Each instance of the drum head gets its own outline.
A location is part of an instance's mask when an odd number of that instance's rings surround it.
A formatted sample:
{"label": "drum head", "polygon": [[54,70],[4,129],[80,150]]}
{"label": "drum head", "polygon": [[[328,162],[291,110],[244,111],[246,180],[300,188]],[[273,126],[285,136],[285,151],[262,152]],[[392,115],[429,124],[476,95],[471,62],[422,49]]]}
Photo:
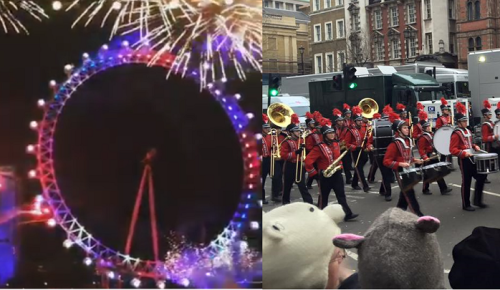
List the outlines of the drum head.
{"label": "drum head", "polygon": [[475,154],[475,158],[478,159],[482,160],[483,159],[489,159],[497,157],[499,155],[496,153],[483,153],[479,154]]}
{"label": "drum head", "polygon": [[435,148],[440,154],[445,155],[450,155],[450,151],[449,148],[451,140],[451,136],[453,132],[454,128],[450,126],[443,126],[436,131],[433,138],[433,144]]}

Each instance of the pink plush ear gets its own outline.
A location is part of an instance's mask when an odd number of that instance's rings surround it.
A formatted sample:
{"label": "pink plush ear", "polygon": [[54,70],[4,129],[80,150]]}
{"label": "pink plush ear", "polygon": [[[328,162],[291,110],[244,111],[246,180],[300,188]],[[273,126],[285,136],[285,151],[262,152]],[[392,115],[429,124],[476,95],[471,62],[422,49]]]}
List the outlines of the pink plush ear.
{"label": "pink plush ear", "polygon": [[425,216],[421,217],[417,220],[416,225],[417,229],[418,229],[426,233],[432,233],[436,232],[439,228],[440,226],[440,222],[437,218],[430,216]]}
{"label": "pink plush ear", "polygon": [[334,245],[340,248],[348,248],[346,249],[353,248],[358,248],[364,240],[365,238],[362,236],[357,235],[353,234],[342,234],[334,237],[333,242]]}

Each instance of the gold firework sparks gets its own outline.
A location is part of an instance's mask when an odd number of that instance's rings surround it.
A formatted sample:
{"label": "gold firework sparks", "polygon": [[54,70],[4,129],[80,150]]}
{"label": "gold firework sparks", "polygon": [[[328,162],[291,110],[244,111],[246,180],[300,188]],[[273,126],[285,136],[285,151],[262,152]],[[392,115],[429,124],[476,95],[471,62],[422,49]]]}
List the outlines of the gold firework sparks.
{"label": "gold firework sparks", "polygon": [[12,0],[10,1],[0,0],[0,23],[5,33],[9,33],[11,31],[18,33],[24,32],[27,34],[29,34],[26,28],[18,17],[18,15],[22,12],[29,15],[33,18],[42,21],[42,18],[48,18],[43,8],[42,8],[33,1],[16,1]]}

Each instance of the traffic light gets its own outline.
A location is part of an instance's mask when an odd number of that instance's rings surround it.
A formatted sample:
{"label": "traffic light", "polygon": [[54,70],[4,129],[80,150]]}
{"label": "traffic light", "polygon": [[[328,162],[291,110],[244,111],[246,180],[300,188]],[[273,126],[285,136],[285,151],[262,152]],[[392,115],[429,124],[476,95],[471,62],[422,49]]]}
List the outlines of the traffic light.
{"label": "traffic light", "polygon": [[344,77],[346,81],[347,87],[350,89],[354,89],[358,86],[357,83],[357,76],[355,75],[356,69],[355,67],[351,66],[346,66],[343,71]]}
{"label": "traffic light", "polygon": [[343,80],[342,79],[342,75],[334,75],[332,78],[333,83],[332,85],[333,89],[340,90],[342,90],[342,84]]}
{"label": "traffic light", "polygon": [[279,92],[279,88],[281,84],[281,77],[273,77],[269,84],[268,93],[269,96],[273,97],[278,96]]}

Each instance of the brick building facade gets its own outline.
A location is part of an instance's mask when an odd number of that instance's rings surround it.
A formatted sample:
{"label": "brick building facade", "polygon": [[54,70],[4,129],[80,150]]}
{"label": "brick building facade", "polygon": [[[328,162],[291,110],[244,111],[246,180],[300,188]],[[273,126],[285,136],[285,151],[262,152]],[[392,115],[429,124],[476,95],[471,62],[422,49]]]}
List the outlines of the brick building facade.
{"label": "brick building facade", "polygon": [[457,31],[458,53],[458,62],[459,68],[467,69],[467,56],[470,51],[486,50],[500,47],[500,4],[498,0],[459,0],[457,4]]}
{"label": "brick building facade", "polygon": [[370,43],[372,44],[371,52],[374,65],[399,65],[414,61],[417,56],[422,52],[422,17],[421,13],[422,9],[422,4],[421,0],[370,0],[366,7],[367,11]]}

